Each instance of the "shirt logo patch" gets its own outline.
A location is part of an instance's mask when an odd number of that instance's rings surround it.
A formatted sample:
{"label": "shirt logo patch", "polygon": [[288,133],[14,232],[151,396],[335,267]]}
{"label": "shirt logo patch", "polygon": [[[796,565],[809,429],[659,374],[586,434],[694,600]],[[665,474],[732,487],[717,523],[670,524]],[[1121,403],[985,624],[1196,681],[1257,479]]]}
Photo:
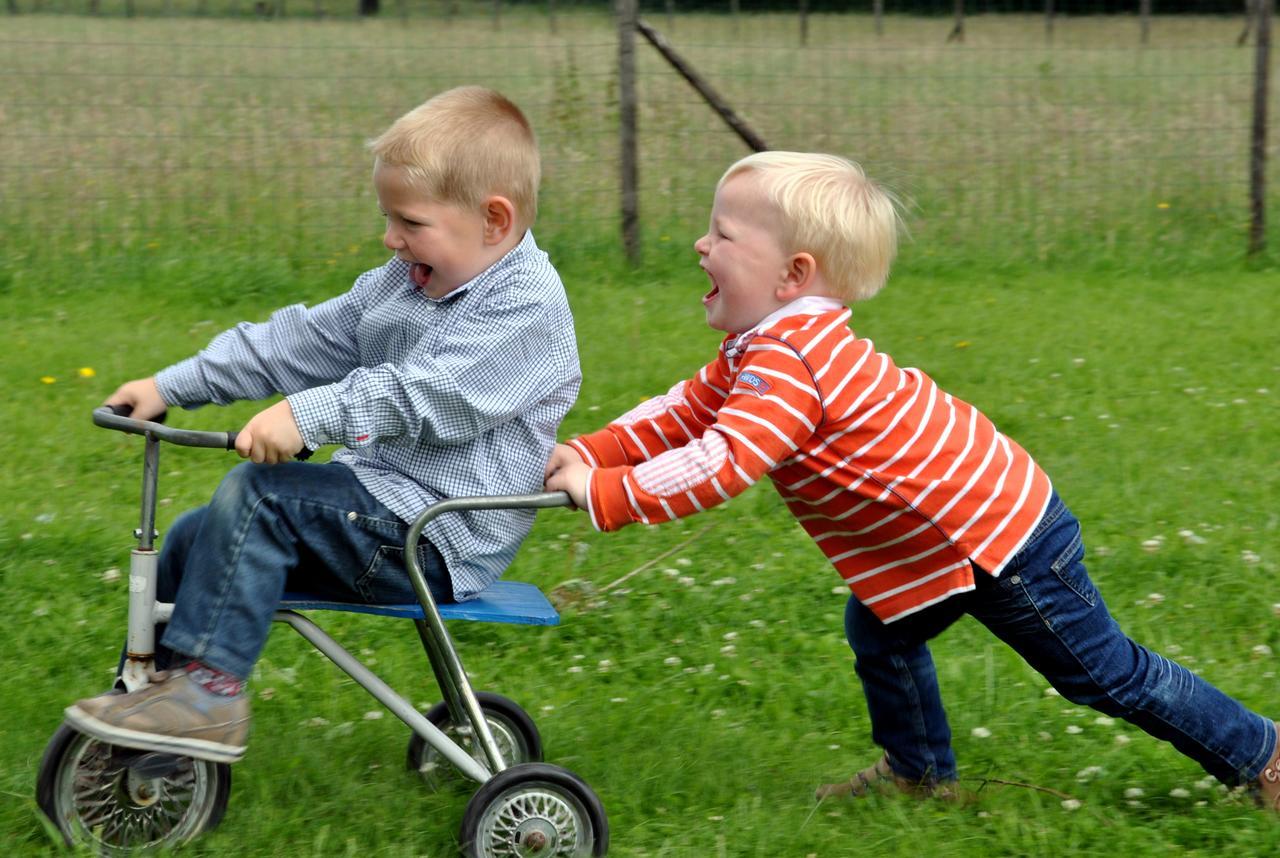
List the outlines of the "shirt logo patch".
{"label": "shirt logo patch", "polygon": [[771,384],[765,379],[751,371],[744,371],[738,375],[737,383],[740,388],[743,384],[759,396],[764,396],[771,388]]}

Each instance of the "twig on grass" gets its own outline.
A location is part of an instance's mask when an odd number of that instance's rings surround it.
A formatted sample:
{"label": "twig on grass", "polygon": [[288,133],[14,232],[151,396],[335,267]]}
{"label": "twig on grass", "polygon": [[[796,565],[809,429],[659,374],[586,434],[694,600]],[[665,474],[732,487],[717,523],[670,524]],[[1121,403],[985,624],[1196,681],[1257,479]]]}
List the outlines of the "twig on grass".
{"label": "twig on grass", "polygon": [[551,589],[549,595],[552,601],[558,608],[578,601],[587,596],[599,596],[607,593],[637,575],[651,568],[665,559],[682,551],[700,538],[707,532],[716,526],[717,522],[713,521],[704,526],[690,537],[672,548],[649,560],[615,580],[603,586],[597,590],[588,582],[577,579],[570,579],[562,582]]}
{"label": "twig on grass", "polygon": [[601,588],[600,593],[607,592],[640,573],[650,568],[670,556],[683,550],[697,540],[718,523],[714,521],[703,526],[700,530],[684,541]]}
{"label": "twig on grass", "polygon": [[1054,796],[1062,800],[1073,800],[1074,796],[1054,789],[1034,784],[1012,781],[996,778],[975,778],[966,780],[977,780],[981,782],[977,790],[980,791],[988,784],[993,784],[1011,786],[1029,789],[1046,793]]}

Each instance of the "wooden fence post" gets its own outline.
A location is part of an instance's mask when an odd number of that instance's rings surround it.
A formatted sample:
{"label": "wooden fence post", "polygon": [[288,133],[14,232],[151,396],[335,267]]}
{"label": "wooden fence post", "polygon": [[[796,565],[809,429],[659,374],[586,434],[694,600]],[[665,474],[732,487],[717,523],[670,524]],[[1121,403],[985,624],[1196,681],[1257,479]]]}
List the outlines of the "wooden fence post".
{"label": "wooden fence post", "polygon": [[809,9],[809,0],[799,0],[800,45],[803,46],[807,45],[809,25],[808,17]]}
{"label": "wooden fence post", "polygon": [[619,51],[618,56],[619,91],[621,196],[622,239],[627,259],[633,265],[638,265],[641,259],[639,233],[637,103],[635,57],[635,39],[638,14],[637,0],[616,0]]}
{"label": "wooden fence post", "polygon": [[1052,42],[1053,36],[1055,11],[1054,4],[1054,0],[1045,0],[1045,33],[1047,42]]}
{"label": "wooden fence post", "polygon": [[954,22],[953,27],[946,39],[947,44],[953,41],[964,42],[964,0],[954,0]]}
{"label": "wooden fence post", "polygon": [[1266,177],[1267,122],[1269,79],[1271,67],[1270,56],[1273,0],[1256,0],[1256,41],[1252,128],[1250,152],[1250,183],[1251,213],[1248,251],[1251,256],[1259,253],[1265,248],[1266,204],[1265,191]]}
{"label": "wooden fence post", "polygon": [[1152,4],[1151,0],[1139,0],[1140,28],[1140,38],[1141,44],[1145,46],[1149,43],[1151,8]]}
{"label": "wooden fence post", "polygon": [[884,0],[873,0],[873,10],[875,29],[876,36],[883,36],[883,24]]}

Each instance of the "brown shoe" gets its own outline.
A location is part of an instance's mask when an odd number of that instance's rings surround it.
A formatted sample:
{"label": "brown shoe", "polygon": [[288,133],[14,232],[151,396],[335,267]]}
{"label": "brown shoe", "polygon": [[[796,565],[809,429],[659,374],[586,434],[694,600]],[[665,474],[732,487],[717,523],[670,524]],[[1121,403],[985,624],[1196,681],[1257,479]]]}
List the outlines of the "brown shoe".
{"label": "brown shoe", "polygon": [[[1277,739],[1277,746],[1269,760],[1256,780],[1257,797],[1262,805],[1274,812],[1280,813],[1280,738]],[[1276,722],[1277,732],[1280,735],[1280,722]]]}
{"label": "brown shoe", "polygon": [[182,755],[219,762],[235,762],[243,756],[250,723],[248,695],[225,697],[209,692],[191,680],[184,670],[152,674],[152,684],[127,694],[105,694],[79,701],[65,710],[66,721],[74,728],[107,743],[125,747]]}
{"label": "brown shoe", "polygon": [[886,753],[873,765],[857,773],[846,782],[820,785],[815,792],[815,799],[819,801],[828,798],[857,798],[866,796],[872,792],[897,792],[921,798],[938,798],[950,801],[958,797],[953,783],[926,780],[918,781],[898,775],[891,767]]}

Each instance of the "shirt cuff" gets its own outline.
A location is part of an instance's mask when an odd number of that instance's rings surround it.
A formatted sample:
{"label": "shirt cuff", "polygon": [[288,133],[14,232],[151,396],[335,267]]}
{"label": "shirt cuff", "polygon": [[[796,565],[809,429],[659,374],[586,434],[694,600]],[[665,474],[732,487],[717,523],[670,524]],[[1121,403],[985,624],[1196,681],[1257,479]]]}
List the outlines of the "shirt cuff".
{"label": "shirt cuff", "polygon": [[171,407],[195,408],[209,403],[211,399],[204,381],[198,357],[191,357],[162,370],[154,376],[157,389],[165,403]]}
{"label": "shirt cuff", "polygon": [[626,453],[621,443],[610,429],[606,427],[593,433],[577,437],[567,442],[589,465],[599,468],[610,468],[628,464]]}
{"label": "shirt cuff", "polygon": [[622,467],[598,468],[592,469],[588,482],[588,510],[593,526],[600,531],[610,531],[617,530],[640,519],[636,518],[633,513],[632,504],[625,487],[625,482],[632,469],[629,465]]}
{"label": "shirt cuff", "polygon": [[[292,393],[287,398],[300,434],[306,447],[313,450],[325,445],[335,443],[345,443],[349,446],[361,446],[357,443],[349,443],[345,436],[344,411],[336,385],[326,385]],[[363,440],[367,443],[370,439],[367,434]]]}

